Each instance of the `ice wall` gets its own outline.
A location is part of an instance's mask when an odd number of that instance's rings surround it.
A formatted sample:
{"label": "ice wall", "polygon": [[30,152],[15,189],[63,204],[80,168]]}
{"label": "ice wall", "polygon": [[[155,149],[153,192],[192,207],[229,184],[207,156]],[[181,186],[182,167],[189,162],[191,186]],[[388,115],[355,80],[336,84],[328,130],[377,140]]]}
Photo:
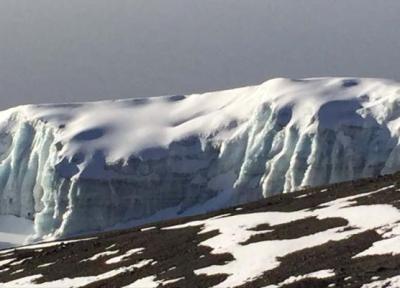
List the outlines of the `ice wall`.
{"label": "ice wall", "polygon": [[82,104],[29,106],[19,107],[0,113],[0,213],[19,216],[35,220],[35,239],[69,236],[85,232],[102,230],[120,223],[143,219],[159,214],[168,217],[191,214],[258,199],[279,193],[292,191],[304,187],[347,180],[400,170],[399,152],[400,110],[400,86],[396,83],[384,80],[367,79],[324,78],[299,80],[275,79],[258,86],[191,96],[173,96]]}

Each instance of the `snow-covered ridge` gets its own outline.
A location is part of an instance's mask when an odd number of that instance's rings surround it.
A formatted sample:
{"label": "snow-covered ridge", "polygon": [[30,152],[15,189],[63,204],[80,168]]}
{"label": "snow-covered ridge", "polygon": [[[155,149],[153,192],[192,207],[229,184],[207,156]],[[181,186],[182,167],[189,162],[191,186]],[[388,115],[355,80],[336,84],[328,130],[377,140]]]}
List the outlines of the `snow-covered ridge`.
{"label": "snow-covered ridge", "polygon": [[35,219],[35,238],[66,236],[93,230],[100,230],[123,222],[142,219],[158,213],[162,217],[193,213],[258,199],[270,195],[295,190],[300,187],[341,181],[397,171],[400,167],[399,151],[400,119],[400,84],[387,80],[369,79],[319,78],[301,80],[275,79],[256,86],[212,93],[61,105],[34,105],[17,107],[0,113],[0,213]]}

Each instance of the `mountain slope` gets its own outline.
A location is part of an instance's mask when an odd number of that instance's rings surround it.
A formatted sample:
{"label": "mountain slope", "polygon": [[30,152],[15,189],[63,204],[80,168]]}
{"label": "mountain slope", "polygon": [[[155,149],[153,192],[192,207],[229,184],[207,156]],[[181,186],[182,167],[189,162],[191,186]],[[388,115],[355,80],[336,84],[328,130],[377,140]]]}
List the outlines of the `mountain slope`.
{"label": "mountain slope", "polygon": [[400,169],[399,153],[400,117],[400,84],[386,80],[372,79],[320,78],[303,80],[273,79],[258,86],[187,96],[173,96],[89,103],[57,105],[35,105],[18,107],[0,113],[0,214],[14,215],[34,220],[35,234],[32,239],[51,239],[124,226],[132,226],[155,220],[196,214],[255,200],[307,186],[313,186],[394,172]]}
{"label": "mountain slope", "polygon": [[390,287],[398,287],[400,279],[400,174],[330,185],[272,197],[264,200],[199,216],[160,222],[132,229],[99,234],[77,239],[46,243],[0,251],[0,287],[207,287]]}

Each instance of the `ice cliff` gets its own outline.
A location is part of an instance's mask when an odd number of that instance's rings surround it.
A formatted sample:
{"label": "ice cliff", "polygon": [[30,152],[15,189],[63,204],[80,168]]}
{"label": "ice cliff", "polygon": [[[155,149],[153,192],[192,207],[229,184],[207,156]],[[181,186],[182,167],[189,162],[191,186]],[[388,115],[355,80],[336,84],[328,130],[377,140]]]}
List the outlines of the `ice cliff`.
{"label": "ice cliff", "polygon": [[0,113],[0,213],[35,219],[35,239],[69,236],[83,232],[101,230],[126,222],[147,219],[153,215],[189,214],[253,200],[279,193],[295,190],[301,187],[329,183],[392,172],[400,170],[400,84],[387,80],[371,79],[324,78],[296,80],[279,78],[268,81],[258,86],[187,96],[174,96],[62,105],[32,105],[13,108]]}

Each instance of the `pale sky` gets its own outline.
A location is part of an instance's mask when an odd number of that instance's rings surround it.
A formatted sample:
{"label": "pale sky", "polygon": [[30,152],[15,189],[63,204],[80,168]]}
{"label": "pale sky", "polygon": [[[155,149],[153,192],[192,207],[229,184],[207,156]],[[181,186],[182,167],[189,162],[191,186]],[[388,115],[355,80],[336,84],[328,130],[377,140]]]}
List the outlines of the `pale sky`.
{"label": "pale sky", "polygon": [[15,105],[31,103],[64,102],[139,97],[209,91],[257,84],[274,77],[355,76],[379,77],[400,80],[400,0],[246,0],[129,0],[0,0],[0,110]]}

